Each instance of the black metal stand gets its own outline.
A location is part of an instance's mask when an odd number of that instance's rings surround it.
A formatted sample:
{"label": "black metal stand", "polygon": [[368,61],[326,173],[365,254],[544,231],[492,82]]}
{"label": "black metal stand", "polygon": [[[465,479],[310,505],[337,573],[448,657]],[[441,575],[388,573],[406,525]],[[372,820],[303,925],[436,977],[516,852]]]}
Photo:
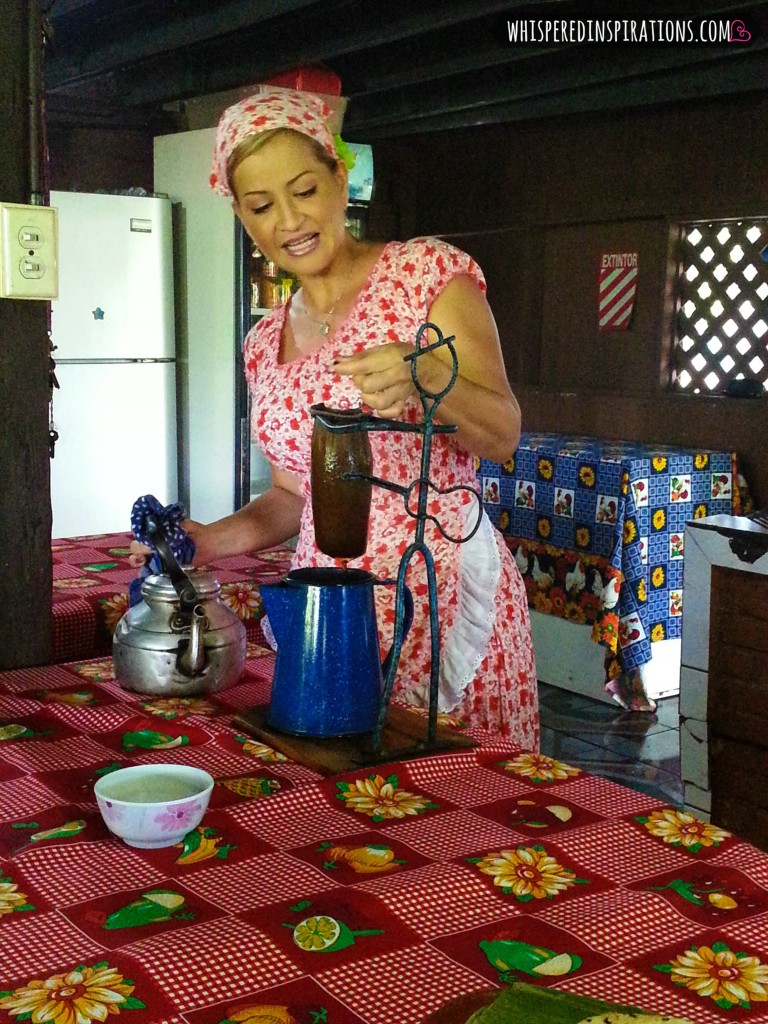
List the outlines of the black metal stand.
{"label": "black metal stand", "polygon": [[[433,556],[424,539],[425,524],[430,519],[445,538],[454,543],[464,543],[472,538],[481,524],[482,504],[479,492],[465,484],[445,489],[436,488],[430,481],[432,438],[435,433],[455,433],[457,426],[435,424],[434,417],[440,403],[452,388],[458,375],[458,360],[453,342],[455,337],[444,337],[436,325],[427,322],[420,327],[416,335],[415,352],[405,357],[409,361],[412,379],[419,395],[424,415],[423,423],[417,424],[369,416],[350,424],[334,423],[320,412],[314,414],[324,427],[332,432],[384,431],[389,430],[421,434],[423,438],[419,478],[406,487],[372,476],[349,473],[342,477],[348,479],[365,479],[403,496],[406,512],[416,520],[415,536],[401,558],[396,582],[394,636],[385,677],[377,722],[372,738],[372,751],[378,755],[403,643],[403,626],[405,615],[405,592],[407,571],[414,556],[419,553],[424,560],[427,575],[431,648],[431,664],[429,690],[427,748],[435,748],[439,685],[439,641],[436,575]],[[452,537],[443,528],[437,517],[427,512],[428,493],[445,494],[460,490],[470,491],[478,500],[478,520],[466,536]],[[422,386],[418,378],[418,358],[443,346],[447,346],[452,356],[452,372],[448,384],[440,392],[431,392]],[[423,335],[430,329],[438,336],[434,343],[422,345]],[[411,506],[411,497],[417,490],[417,506],[415,512]]]}

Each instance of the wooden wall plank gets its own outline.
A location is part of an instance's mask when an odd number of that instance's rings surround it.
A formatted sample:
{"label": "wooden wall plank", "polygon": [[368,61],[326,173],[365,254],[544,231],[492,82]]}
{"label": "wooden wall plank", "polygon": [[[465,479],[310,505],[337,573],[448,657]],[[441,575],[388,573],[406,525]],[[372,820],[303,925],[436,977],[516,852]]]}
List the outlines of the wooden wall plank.
{"label": "wooden wall plank", "polygon": [[[49,342],[47,331],[47,302],[0,299],[0,526],[0,669],[48,662],[51,648],[52,582],[50,472],[48,452]],[[7,202],[29,203],[28,40],[26,4],[13,0],[0,0],[0,66],[4,70],[0,90],[0,197]]]}
{"label": "wooden wall plank", "polygon": [[[424,234],[443,234],[477,257],[487,274],[490,302],[499,323],[508,375],[522,406],[524,428],[737,451],[757,505],[768,504],[768,400],[685,395],[666,390],[670,291],[664,286],[669,265],[670,226],[681,220],[765,215],[763,138],[754,126],[768,123],[768,93],[755,93],[648,108],[473,128],[375,142],[376,185],[371,220],[372,229],[397,223],[402,237]],[[597,245],[623,243],[640,245],[640,277],[634,318],[629,330],[602,338],[594,328],[598,270],[593,265]]]}

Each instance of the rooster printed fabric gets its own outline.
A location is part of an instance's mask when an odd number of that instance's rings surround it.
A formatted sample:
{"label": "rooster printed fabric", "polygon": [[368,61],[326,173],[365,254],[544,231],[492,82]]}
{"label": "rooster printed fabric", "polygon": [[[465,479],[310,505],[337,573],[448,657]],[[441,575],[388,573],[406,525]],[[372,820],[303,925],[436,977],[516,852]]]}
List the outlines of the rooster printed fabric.
{"label": "rooster printed fabric", "polygon": [[[487,514],[506,536],[534,541],[555,549],[600,556],[622,577],[620,586],[609,576],[601,593],[603,620],[595,629],[601,641],[619,652],[622,669],[630,672],[651,660],[651,642],[681,637],[683,594],[684,536],[686,521],[720,513],[741,514],[743,498],[735,453],[688,449],[545,433],[525,432],[515,457],[503,465],[481,460],[479,471]],[[529,567],[539,590],[551,587],[556,578],[543,571],[534,551]]]}
{"label": "rooster printed fabric", "polygon": [[[252,436],[272,464],[293,473],[300,482],[305,503],[294,564],[298,566],[334,565],[334,561],[319,551],[315,544],[310,489],[312,405],[322,403],[335,408],[358,407],[361,399],[352,380],[333,373],[332,359],[370,347],[394,342],[415,343],[418,330],[427,321],[431,305],[453,277],[467,274],[485,288],[481,270],[467,254],[437,239],[423,239],[386,245],[347,319],[319,350],[284,365],[279,362],[280,340],[287,307],[278,308],[251,331],[244,346],[246,374],[252,397]],[[440,710],[459,712],[484,729],[534,749],[539,741],[536,681],[526,595],[519,572],[501,537],[487,519],[470,545],[451,543],[428,521],[424,538],[436,564],[441,652]],[[428,508],[451,537],[466,536],[479,513],[474,457],[459,447],[450,435],[434,435],[430,475],[435,489]],[[374,485],[366,556],[348,563],[384,579],[396,579],[400,561],[414,537],[416,523],[400,494]],[[426,704],[431,663],[427,576],[419,555],[410,562],[407,580],[415,601],[414,623],[405,639],[394,691],[409,703]],[[373,475],[406,488],[420,477],[421,441],[411,433],[372,432]],[[377,612],[383,649],[390,647],[395,616],[393,587],[376,587]],[[411,398],[401,419],[415,424],[424,418],[419,399]],[[439,494],[462,484],[466,489]]]}
{"label": "rooster printed fabric", "polygon": [[[233,715],[267,701],[275,655],[264,649],[248,661],[240,683],[207,698],[149,698],[123,692],[114,682],[109,659],[2,672],[0,680],[0,1024],[225,1024],[416,1024],[454,998],[523,981],[549,1005],[557,992],[628,1005],[702,1024],[768,1024],[768,855],[712,823],[554,759],[494,741],[474,730],[476,749],[368,767],[325,778],[233,727]],[[192,764],[211,772],[216,784],[203,820],[173,845],[157,849],[132,848],[107,831],[92,794],[95,781],[121,767],[158,762]],[[176,826],[180,813],[178,801],[159,815]]]}

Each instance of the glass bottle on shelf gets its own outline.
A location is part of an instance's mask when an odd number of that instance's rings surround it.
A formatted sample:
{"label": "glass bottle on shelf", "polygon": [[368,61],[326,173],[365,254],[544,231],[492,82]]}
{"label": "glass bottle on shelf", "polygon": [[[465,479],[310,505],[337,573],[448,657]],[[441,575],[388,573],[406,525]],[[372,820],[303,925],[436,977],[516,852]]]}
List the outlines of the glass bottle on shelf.
{"label": "glass bottle on shelf", "polygon": [[260,311],[272,309],[285,303],[293,292],[298,288],[298,280],[280,268],[274,261],[266,259],[260,254],[253,253],[251,261],[250,276],[250,294],[251,316],[259,315]]}
{"label": "glass bottle on shelf", "polygon": [[258,311],[264,307],[262,284],[263,267],[264,259],[262,255],[258,249],[253,249],[251,253],[249,265],[250,299],[251,316],[256,315]]}
{"label": "glass bottle on shelf", "polygon": [[271,260],[264,259],[262,262],[262,270],[260,282],[261,296],[261,303],[264,308],[271,309],[280,304],[278,291],[279,277],[279,269],[276,263]]}
{"label": "glass bottle on shelf", "polygon": [[278,286],[279,304],[284,304],[298,288],[298,280],[287,272],[281,270],[279,278]]}

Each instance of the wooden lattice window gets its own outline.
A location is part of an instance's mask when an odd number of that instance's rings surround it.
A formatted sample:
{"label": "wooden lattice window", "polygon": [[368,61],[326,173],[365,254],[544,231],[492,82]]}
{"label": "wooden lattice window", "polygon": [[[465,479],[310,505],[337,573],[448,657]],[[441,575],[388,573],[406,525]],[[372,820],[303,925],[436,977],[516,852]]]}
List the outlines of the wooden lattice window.
{"label": "wooden lattice window", "polygon": [[680,392],[709,394],[726,392],[731,381],[745,378],[760,382],[764,390],[768,390],[768,271],[765,261],[768,240],[768,218],[681,224],[675,323],[672,359],[672,387]]}

